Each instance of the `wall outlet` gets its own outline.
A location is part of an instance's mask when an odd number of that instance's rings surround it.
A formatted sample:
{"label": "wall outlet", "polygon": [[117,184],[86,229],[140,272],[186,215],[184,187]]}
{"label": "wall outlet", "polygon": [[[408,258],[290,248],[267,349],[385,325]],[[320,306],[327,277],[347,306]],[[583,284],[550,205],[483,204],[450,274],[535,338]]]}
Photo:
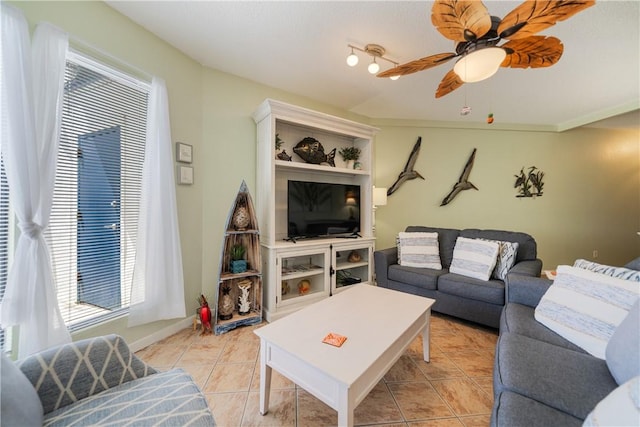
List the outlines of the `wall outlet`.
{"label": "wall outlet", "polygon": [[594,259],[598,258],[598,250],[593,250],[593,251],[592,255]]}

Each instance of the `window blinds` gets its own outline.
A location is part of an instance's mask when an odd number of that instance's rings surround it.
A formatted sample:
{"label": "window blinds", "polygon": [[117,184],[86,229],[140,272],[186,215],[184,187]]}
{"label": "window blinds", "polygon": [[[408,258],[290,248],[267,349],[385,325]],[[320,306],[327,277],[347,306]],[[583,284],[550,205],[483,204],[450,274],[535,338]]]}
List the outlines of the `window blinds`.
{"label": "window blinds", "polygon": [[144,155],[148,92],[144,82],[131,84],[118,72],[74,53],[67,61],[61,127],[61,135],[51,216],[46,235],[49,242],[60,310],[68,327],[73,330],[123,314],[129,306],[135,256],[135,247]]}

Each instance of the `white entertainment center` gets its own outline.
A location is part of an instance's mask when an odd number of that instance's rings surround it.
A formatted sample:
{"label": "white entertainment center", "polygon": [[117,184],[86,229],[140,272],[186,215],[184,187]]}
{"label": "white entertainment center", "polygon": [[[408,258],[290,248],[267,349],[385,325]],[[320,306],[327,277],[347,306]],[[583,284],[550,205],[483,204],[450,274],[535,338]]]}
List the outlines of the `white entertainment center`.
{"label": "white entertainment center", "polygon": [[[372,152],[373,138],[378,129],[355,122],[267,98],[254,113],[253,118],[257,125],[257,191],[256,204],[261,236],[264,289],[263,311],[267,321],[272,321],[312,303],[330,296],[353,283],[373,283],[373,256],[374,244],[372,207],[373,165]],[[324,237],[290,241],[289,236],[287,189],[289,181],[304,181],[358,186],[360,191],[360,228],[358,236]],[[293,147],[306,137],[312,137],[321,143],[327,154],[336,147],[336,154],[341,148],[354,146],[360,149],[360,169],[348,169],[337,153],[334,166],[308,163],[294,153]],[[276,133],[283,144],[281,148],[291,157],[291,161],[277,160],[275,147]]]}

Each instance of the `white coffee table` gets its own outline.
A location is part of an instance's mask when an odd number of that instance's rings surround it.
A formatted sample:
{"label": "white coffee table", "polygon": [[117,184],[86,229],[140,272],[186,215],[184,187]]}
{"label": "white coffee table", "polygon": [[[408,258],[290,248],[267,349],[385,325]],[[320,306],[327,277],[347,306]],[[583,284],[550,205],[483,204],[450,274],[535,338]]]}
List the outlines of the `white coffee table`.
{"label": "white coffee table", "polygon": [[[365,284],[360,284],[278,320],[255,331],[261,341],[260,368],[260,414],[268,413],[271,376],[273,368],[337,411],[339,426],[353,426],[355,408],[393,365],[417,336],[422,332],[424,361],[429,361],[429,331],[431,308],[435,300]],[[335,347],[322,342],[323,338],[331,332],[346,336],[348,340],[340,347]]]}

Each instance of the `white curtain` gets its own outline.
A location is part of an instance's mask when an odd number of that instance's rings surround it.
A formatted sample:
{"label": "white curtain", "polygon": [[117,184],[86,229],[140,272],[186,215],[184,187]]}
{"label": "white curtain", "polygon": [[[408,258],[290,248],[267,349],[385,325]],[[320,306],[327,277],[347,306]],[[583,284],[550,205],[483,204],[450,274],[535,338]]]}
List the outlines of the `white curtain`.
{"label": "white curtain", "polygon": [[2,129],[0,141],[9,186],[12,207],[16,215],[20,232],[3,299],[0,305],[0,320],[3,327],[20,325],[19,357],[23,357],[51,346],[72,341],[59,311],[49,252],[43,233],[49,222],[55,176],[64,82],[65,58],[68,45],[68,35],[48,24],[41,24],[37,27],[30,47],[27,21],[20,11],[3,3],[2,10],[1,92],[2,102]]}
{"label": "white curtain", "polygon": [[143,168],[142,188],[131,303],[128,325],[133,326],[163,319],[185,317],[185,309],[183,272],[175,190],[174,164],[173,163],[167,90],[163,80],[153,77],[148,106],[145,158]]}

